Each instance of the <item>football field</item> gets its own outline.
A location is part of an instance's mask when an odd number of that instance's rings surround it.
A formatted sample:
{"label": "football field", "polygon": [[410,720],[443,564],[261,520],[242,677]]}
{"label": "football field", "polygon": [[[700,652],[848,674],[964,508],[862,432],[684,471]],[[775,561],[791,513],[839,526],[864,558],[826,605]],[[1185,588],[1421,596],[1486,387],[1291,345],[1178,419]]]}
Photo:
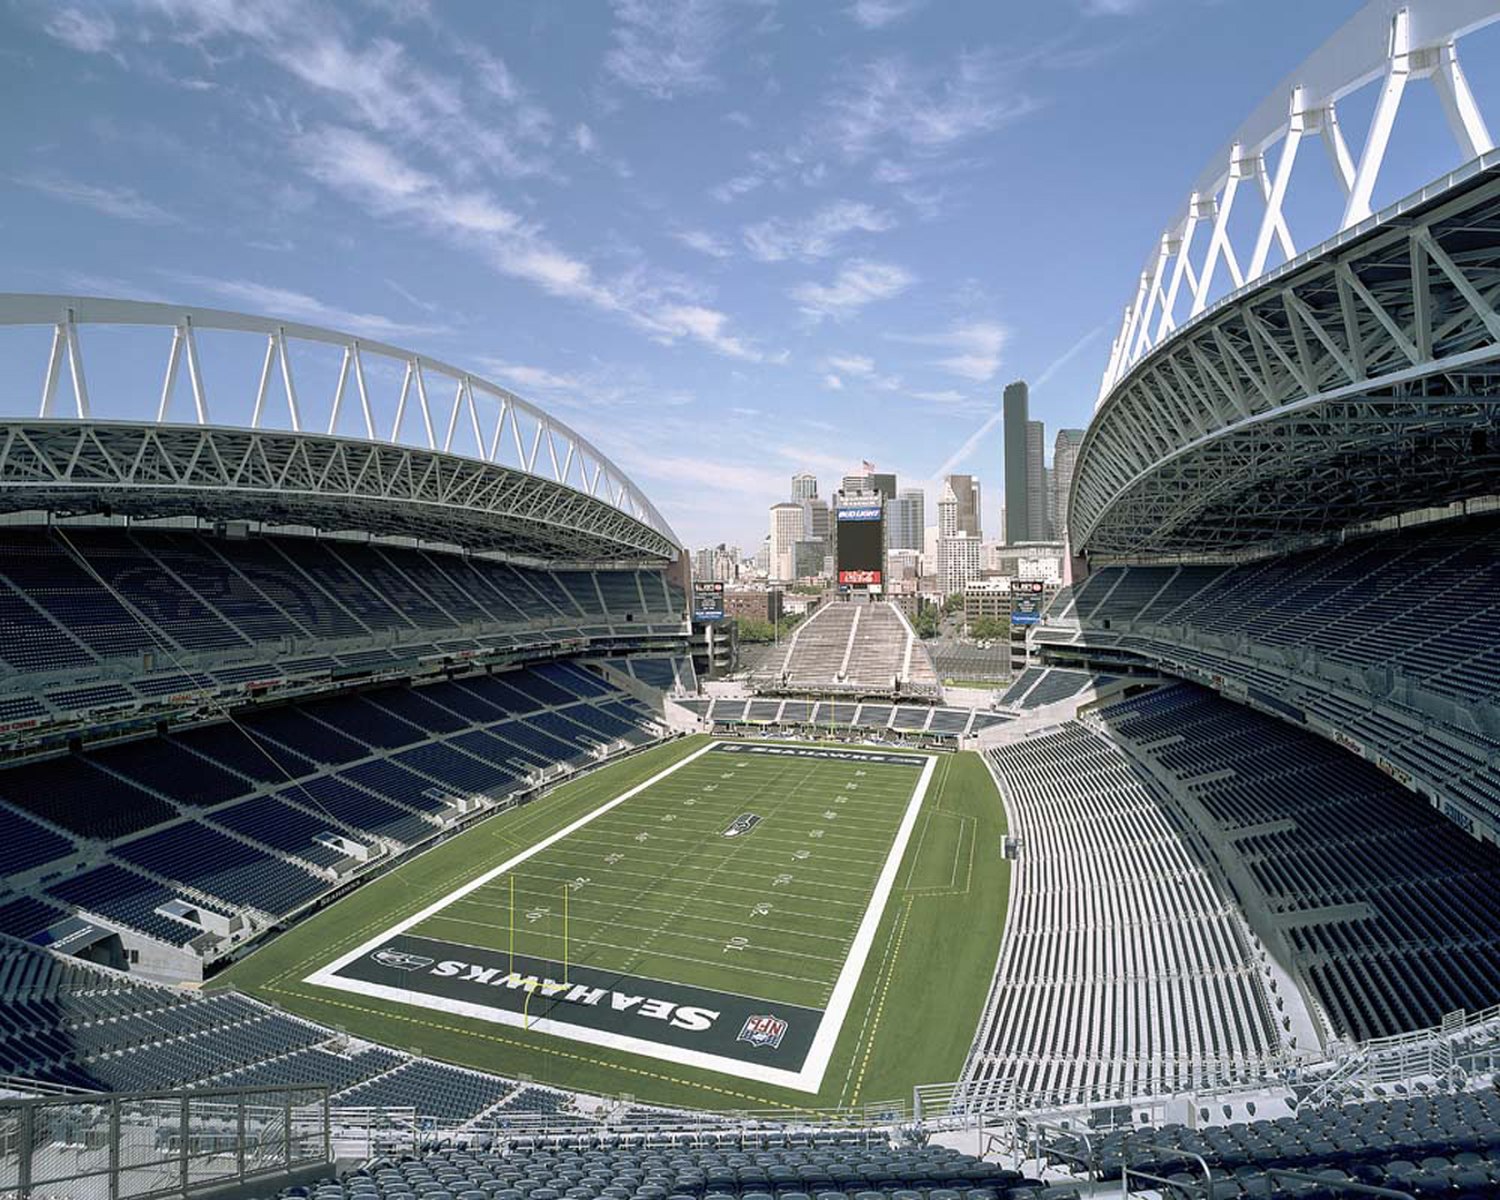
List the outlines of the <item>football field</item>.
{"label": "football field", "polygon": [[705,1107],[788,1110],[886,1102],[918,1084],[957,1077],[984,1003],[1003,929],[1009,872],[997,849],[1005,827],[1003,807],[979,755],[906,752],[863,746],[718,741],[699,735],[659,745],[559,785],[530,803],[493,814],[401,863],[256,949],[209,985],[235,987],[351,1034],[461,1064],[586,1092]]}
{"label": "football field", "polygon": [[813,1092],[818,1091],[922,806],[936,760],[928,755],[826,747],[795,747],[713,742],[507,859],[308,976],[308,984],[446,1012]]}

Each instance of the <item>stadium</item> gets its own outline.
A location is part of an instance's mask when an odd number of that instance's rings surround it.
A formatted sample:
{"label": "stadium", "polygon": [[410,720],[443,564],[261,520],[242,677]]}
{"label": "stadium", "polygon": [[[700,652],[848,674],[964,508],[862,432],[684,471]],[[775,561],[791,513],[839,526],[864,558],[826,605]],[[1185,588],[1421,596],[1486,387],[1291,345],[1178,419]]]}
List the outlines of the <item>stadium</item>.
{"label": "stadium", "polygon": [[[1500,20],[1491,3],[1375,0],[1274,88],[1197,178],[1133,285],[1072,479],[1069,578],[1029,634],[1032,662],[992,708],[957,703],[901,607],[881,599],[863,541],[844,539],[850,585],[732,684],[703,680],[703,623],[721,616],[670,523],[618,464],[550,411],[464,366],[359,334],[235,311],[63,294],[0,294],[0,332],[29,355],[0,417],[0,1193],[17,1196],[429,1197],[433,1200],[1016,1200],[1135,1191],[1216,1200],[1259,1195],[1500,1197],[1500,156],[1460,64],[1468,36]],[[1379,212],[1369,204],[1404,95],[1428,87],[1439,97],[1456,145],[1448,173]],[[1347,201],[1319,235],[1294,244],[1283,214],[1296,160],[1322,143]],[[1345,145],[1337,105],[1371,85],[1380,92],[1363,144]]]}

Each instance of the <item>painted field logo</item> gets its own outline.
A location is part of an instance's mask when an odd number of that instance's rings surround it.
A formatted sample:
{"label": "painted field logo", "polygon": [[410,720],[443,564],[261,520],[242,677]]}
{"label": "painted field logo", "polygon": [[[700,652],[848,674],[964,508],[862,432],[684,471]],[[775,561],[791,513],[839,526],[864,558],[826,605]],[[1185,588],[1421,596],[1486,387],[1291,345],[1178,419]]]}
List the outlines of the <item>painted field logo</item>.
{"label": "painted field logo", "polygon": [[740,836],[752,830],[762,819],[758,814],[747,813],[740,816],[727,828],[723,832],[722,836],[731,838]]}
{"label": "painted field logo", "polygon": [[788,1022],[773,1015],[751,1015],[745,1022],[736,1040],[747,1042],[756,1047],[765,1046],[775,1049],[779,1047],[788,1029]]}
{"label": "painted field logo", "polygon": [[372,959],[384,966],[403,971],[414,971],[430,966],[435,960],[431,958],[399,951],[388,947],[370,954]]}

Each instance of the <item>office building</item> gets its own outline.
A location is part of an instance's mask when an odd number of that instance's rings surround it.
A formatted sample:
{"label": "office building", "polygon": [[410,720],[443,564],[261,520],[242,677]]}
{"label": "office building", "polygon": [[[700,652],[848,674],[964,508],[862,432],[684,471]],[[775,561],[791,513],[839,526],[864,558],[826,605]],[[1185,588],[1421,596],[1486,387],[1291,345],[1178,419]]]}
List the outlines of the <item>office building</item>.
{"label": "office building", "polygon": [[842,481],[841,491],[846,496],[877,493],[887,500],[894,499],[896,495],[896,476],[892,473],[876,473],[868,462],[862,472],[846,475]]}
{"label": "office building", "polygon": [[1052,484],[1055,514],[1053,537],[1059,540],[1067,540],[1068,505],[1077,455],[1084,437],[1084,430],[1076,429],[1059,429],[1056,438],[1052,471]]}
{"label": "office building", "polygon": [[771,506],[768,551],[768,577],[773,581],[788,581],[796,578],[795,544],[803,539],[804,513],[800,503],[782,502]]}
{"label": "office building", "polygon": [[959,532],[949,537],[939,537],[937,548],[937,574],[939,589],[943,597],[961,593],[968,582],[980,576],[981,552],[981,540],[964,532]]}
{"label": "office building", "polygon": [[792,476],[791,500],[798,502],[817,498],[817,482],[816,477],[806,472]]}
{"label": "office building", "polygon": [[1005,541],[1029,540],[1031,524],[1027,482],[1027,427],[1029,423],[1029,393],[1025,381],[1015,381],[1004,388],[1002,413],[1004,478],[1004,509],[1006,516]]}
{"label": "office building", "polygon": [[925,493],[919,488],[903,488],[886,505],[886,541],[888,549],[920,551],[923,547],[923,538],[925,527]]}
{"label": "office building", "polygon": [[[1025,427],[1026,447],[1026,496],[1027,512],[1026,541],[1044,541],[1050,538],[1047,513],[1048,501],[1046,482],[1044,426],[1042,422],[1028,420]],[[1012,542],[1021,539],[1011,537]]]}

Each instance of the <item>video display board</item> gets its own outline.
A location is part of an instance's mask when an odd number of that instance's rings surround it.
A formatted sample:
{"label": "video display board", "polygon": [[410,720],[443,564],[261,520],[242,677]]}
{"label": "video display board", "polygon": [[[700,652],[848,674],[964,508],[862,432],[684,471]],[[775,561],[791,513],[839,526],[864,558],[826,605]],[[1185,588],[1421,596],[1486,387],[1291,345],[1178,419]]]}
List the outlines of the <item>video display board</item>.
{"label": "video display board", "polygon": [[1012,580],[1010,584],[1011,622],[1013,626],[1035,625],[1040,622],[1044,596],[1044,583],[1040,580]]}
{"label": "video display board", "polygon": [[693,585],[693,603],[692,620],[700,622],[711,622],[722,621],[725,616],[724,596],[725,586],[722,581],[695,581]]}
{"label": "video display board", "polygon": [[842,505],[837,509],[837,568],[839,584],[879,586],[883,581],[884,543],[883,506],[878,503]]}

